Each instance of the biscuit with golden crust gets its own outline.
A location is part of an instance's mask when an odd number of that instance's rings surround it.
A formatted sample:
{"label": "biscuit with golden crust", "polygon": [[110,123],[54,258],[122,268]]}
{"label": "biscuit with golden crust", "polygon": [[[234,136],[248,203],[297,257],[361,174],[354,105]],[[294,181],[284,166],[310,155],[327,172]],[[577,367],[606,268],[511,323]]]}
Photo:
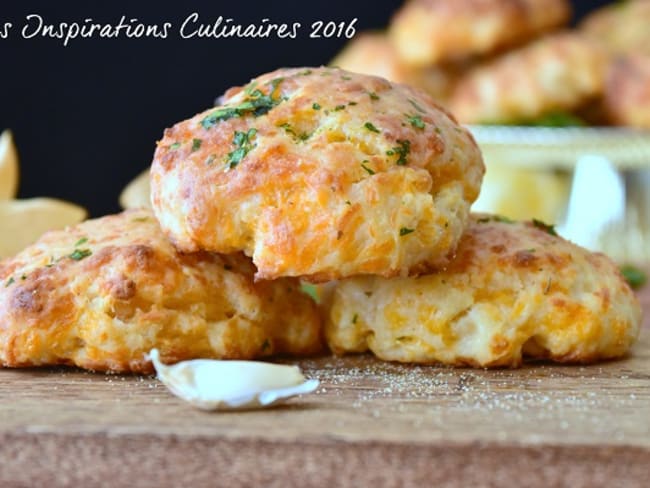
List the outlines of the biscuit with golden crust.
{"label": "biscuit with golden crust", "polygon": [[593,12],[582,21],[579,27],[582,32],[595,41],[600,43],[614,54],[643,53],[650,55],[650,0],[628,0],[606,6]]}
{"label": "biscuit with golden crust", "polygon": [[165,238],[151,212],[147,210],[133,210],[117,215],[89,221],[62,231],[52,231],[16,256],[0,263],[0,365],[22,367],[63,364],[101,371],[151,373],[152,365],[144,356],[153,348],[158,348],[166,363],[195,358],[257,358],[276,353],[311,354],[321,349],[320,322],[314,302],[300,291],[297,280],[284,279],[273,282],[253,282],[254,268],[249,259],[241,255],[223,256],[206,253],[180,255]]}
{"label": "biscuit with golden crust", "polygon": [[566,24],[570,17],[571,12],[569,0],[410,0],[394,16],[389,33],[401,57],[406,63],[419,66],[428,66],[442,61],[490,53],[502,48],[519,44],[545,32]]}
{"label": "biscuit with golden crust", "polygon": [[470,134],[423,92],[378,78],[332,68],[281,69],[256,78],[248,86],[230,89],[224,97],[222,106],[203,112],[168,129],[157,147],[152,168],[152,205],[163,229],[181,251],[204,250],[223,253],[243,252],[253,258],[258,279],[272,279],[282,276],[301,276],[314,281],[325,281],[358,274],[402,275],[425,263],[438,261],[454,248],[466,224],[470,205],[477,197],[485,167],[478,148]]}
{"label": "biscuit with golden crust", "polygon": [[566,32],[549,36],[478,67],[459,80],[447,105],[457,118],[464,123],[516,123],[531,120],[553,111],[570,111],[579,107],[603,92],[605,71],[609,58],[597,44],[579,34]]}
{"label": "biscuit with golden crust", "polygon": [[346,70],[381,77],[393,82],[407,84],[423,90],[429,94],[436,102],[444,103],[451,92],[454,82],[464,68],[462,65],[439,66],[422,68],[413,67],[404,63],[385,33],[381,32],[365,32],[356,35],[332,61],[331,65]]}
{"label": "biscuit with golden crust", "polygon": [[619,125],[650,129],[650,55],[628,55],[615,60],[609,68],[606,82],[605,95],[605,104],[606,110],[612,122]]}
{"label": "biscuit with golden crust", "polygon": [[440,362],[452,365],[482,367],[519,366],[524,358],[545,359],[570,363],[586,363],[625,355],[638,336],[641,320],[641,311],[637,299],[613,262],[604,255],[591,253],[557,236],[541,223],[509,223],[501,218],[478,214],[474,216],[457,249],[457,255],[443,271],[417,277],[386,279],[375,277],[357,277],[338,282],[328,301],[328,315],[325,328],[328,344],[335,353],[363,352],[369,350],[383,360],[424,363]]}

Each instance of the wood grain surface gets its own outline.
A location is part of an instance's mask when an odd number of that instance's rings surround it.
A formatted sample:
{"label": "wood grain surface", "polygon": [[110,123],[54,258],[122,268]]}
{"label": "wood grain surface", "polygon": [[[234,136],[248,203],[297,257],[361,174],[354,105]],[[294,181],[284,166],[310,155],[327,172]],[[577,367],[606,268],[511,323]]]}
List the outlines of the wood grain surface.
{"label": "wood grain surface", "polygon": [[422,367],[383,363],[366,356],[339,358],[327,357],[298,361],[307,376],[321,378],[319,391],[272,410],[231,413],[206,413],[192,408],[171,395],[156,379],[133,376],[108,376],[67,369],[0,370],[0,487],[63,486],[283,486],[460,486],[626,486],[650,486],[650,289],[641,294],[647,319],[641,338],[628,359],[584,367],[535,364],[516,370],[487,371],[429,366]]}

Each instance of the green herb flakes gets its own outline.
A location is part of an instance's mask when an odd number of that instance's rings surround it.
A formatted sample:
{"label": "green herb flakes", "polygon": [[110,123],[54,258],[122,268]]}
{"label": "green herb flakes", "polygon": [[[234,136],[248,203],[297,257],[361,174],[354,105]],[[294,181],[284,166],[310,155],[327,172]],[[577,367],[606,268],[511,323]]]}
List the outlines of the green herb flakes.
{"label": "green herb flakes", "polygon": [[343,110],[347,107],[345,105],[341,104],[342,105],[337,105],[334,109],[334,111],[338,111]]}
{"label": "green herb flakes", "polygon": [[88,242],[88,238],[86,237],[82,237],[76,242],[74,246],[77,247],[81,246],[82,245],[87,242]]}
{"label": "green herb flakes", "polygon": [[364,125],[365,128],[371,132],[380,133],[380,130],[370,122],[366,122]]}
{"label": "green herb flakes", "polygon": [[88,249],[75,249],[72,253],[67,256],[68,257],[76,261],[79,261],[91,255],[93,253]]}
{"label": "green herb flakes", "polygon": [[251,92],[246,91],[248,98],[237,106],[233,107],[222,107],[204,118],[201,123],[204,129],[209,129],[215,126],[218,122],[249,115],[256,117],[264,115],[281,102],[282,100],[278,98],[274,98],[273,95],[277,88],[284,78],[277,78],[267,83],[272,87],[268,95],[257,89],[251,89]]}
{"label": "green herb flakes", "polygon": [[312,108],[315,110],[319,110],[321,109],[321,105],[317,103],[313,103]]}
{"label": "green herb flakes", "polygon": [[195,151],[199,150],[202,144],[202,139],[194,138],[192,142],[191,152],[195,152]]}
{"label": "green herb flakes", "polygon": [[176,150],[181,147],[181,143],[180,142],[176,142],[172,144],[169,147],[170,150]]}
{"label": "green herb flakes", "polygon": [[214,154],[212,154],[206,158],[205,163],[207,165],[212,165],[216,158],[216,155]]}
{"label": "green herb flakes", "polygon": [[647,275],[641,270],[634,266],[630,265],[623,265],[620,269],[621,273],[632,289],[637,289],[643,287],[647,281]]}
{"label": "green herb flakes", "polygon": [[368,94],[371,100],[375,101],[380,99],[380,97],[374,92],[368,92]]}
{"label": "green herb flakes", "polygon": [[409,116],[408,118],[408,122],[414,127],[418,129],[423,129],[425,128],[425,124],[422,119],[420,115],[415,115],[413,116]]}
{"label": "green herb flakes", "polygon": [[370,175],[374,175],[375,173],[375,171],[365,165],[365,163],[369,163],[367,162],[369,161],[365,160],[361,163],[361,167]]}
{"label": "green herb flakes", "polygon": [[250,128],[247,132],[235,131],[233,138],[233,145],[237,148],[228,154],[226,163],[229,169],[232,169],[237,166],[253,147],[251,140],[258,131],[254,128]]}
{"label": "green herb flakes", "polygon": [[15,279],[12,277],[10,277],[5,284],[5,287],[8,287],[14,283],[15,283]]}
{"label": "green herb flakes", "polygon": [[387,151],[387,155],[391,156],[394,155],[398,155],[398,158],[396,162],[397,165],[406,165],[408,161],[407,160],[408,155],[410,152],[410,140],[396,140],[398,146],[393,147],[392,150]]}
{"label": "green herb flakes", "polygon": [[553,236],[557,236],[558,235],[553,225],[551,225],[547,224],[542,221],[537,219],[533,219],[532,222],[535,227],[540,229],[544,231]]}
{"label": "green herb flakes", "polygon": [[358,318],[358,314],[355,313],[352,318],[352,323],[355,324],[357,323]]}
{"label": "green herb flakes", "polygon": [[404,236],[414,232],[416,230],[411,228],[401,227],[399,233],[400,236]]}

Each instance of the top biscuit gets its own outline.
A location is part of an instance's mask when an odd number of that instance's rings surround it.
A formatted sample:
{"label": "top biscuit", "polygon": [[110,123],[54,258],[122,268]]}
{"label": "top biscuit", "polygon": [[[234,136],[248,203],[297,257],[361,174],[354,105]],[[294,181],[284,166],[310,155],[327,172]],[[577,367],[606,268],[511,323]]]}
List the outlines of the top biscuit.
{"label": "top biscuit", "polygon": [[205,250],[222,253],[246,252],[257,267],[256,279],[272,279],[282,276],[298,276],[315,281],[325,281],[359,274],[404,275],[420,265],[435,263],[454,249],[467,222],[470,205],[477,197],[485,168],[478,147],[469,133],[423,92],[378,78],[331,68],[280,69],[254,79],[248,86],[229,89],[222,98],[222,104],[168,128],[156,151],[152,167],[152,205],[164,231],[181,251]]}
{"label": "top biscuit", "polygon": [[403,60],[412,65],[425,66],[447,60],[487,54],[503,48],[519,44],[566,23],[569,19],[571,11],[568,0],[410,0],[398,11],[393,19],[390,34]]}

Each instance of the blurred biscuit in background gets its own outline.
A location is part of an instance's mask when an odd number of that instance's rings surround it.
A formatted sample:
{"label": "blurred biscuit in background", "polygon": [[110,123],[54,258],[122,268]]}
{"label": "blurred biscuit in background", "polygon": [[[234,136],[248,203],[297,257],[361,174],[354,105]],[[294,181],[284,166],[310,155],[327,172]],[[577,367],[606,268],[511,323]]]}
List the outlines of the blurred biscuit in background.
{"label": "blurred biscuit in background", "polygon": [[335,58],[331,61],[331,65],[350,71],[381,77],[397,83],[405,83],[424,90],[438,102],[444,103],[450,94],[453,84],[463,67],[459,65],[438,66],[421,68],[410,66],[402,60],[397,50],[384,32],[365,32],[355,36]]}
{"label": "blurred biscuit in background", "polygon": [[[615,60],[609,68],[607,76],[605,94],[605,107],[614,124],[650,129],[650,55],[637,54],[621,57]],[[650,30],[650,23],[647,28]]]}
{"label": "blurred biscuit in background", "polygon": [[404,62],[417,66],[427,66],[447,60],[487,54],[503,48],[523,43],[543,33],[568,23],[571,12],[568,0],[410,0],[393,17],[389,31],[390,36]]}
{"label": "blurred biscuit in background", "polygon": [[650,0],[630,0],[623,2],[619,1],[595,11],[582,21],[579,28],[585,35],[598,42],[615,54],[640,52],[650,55]]}
{"label": "blurred biscuit in background", "polygon": [[552,112],[563,111],[573,111],[602,94],[608,57],[597,44],[577,33],[564,32],[543,38],[478,67],[459,80],[450,100],[448,107],[461,122],[477,124],[483,123],[508,124],[526,122]]}

